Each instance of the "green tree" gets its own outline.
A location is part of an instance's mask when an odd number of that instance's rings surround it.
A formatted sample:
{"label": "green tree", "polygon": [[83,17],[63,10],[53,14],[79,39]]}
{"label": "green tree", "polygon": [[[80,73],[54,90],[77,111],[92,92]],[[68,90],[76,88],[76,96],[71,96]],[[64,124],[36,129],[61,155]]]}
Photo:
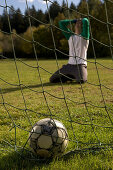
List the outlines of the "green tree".
{"label": "green tree", "polygon": [[102,1],[100,0],[89,0],[87,1],[89,8],[89,13],[94,16],[97,17],[100,9],[102,5]]}
{"label": "green tree", "polygon": [[31,25],[34,26],[38,26],[39,25],[37,21],[36,22],[37,16],[37,12],[34,5],[32,5],[32,8],[29,8],[29,13],[31,17],[30,19],[31,21]]}
{"label": "green tree", "polygon": [[14,23],[13,25],[14,19],[15,10],[13,6],[12,5],[10,9],[9,7],[9,14],[8,14],[9,16],[11,27],[12,30],[14,27]]}
{"label": "green tree", "polygon": [[81,0],[77,8],[77,10],[82,14],[77,16],[81,17],[84,17],[84,13],[86,16],[87,12],[87,1],[85,0]]}
{"label": "green tree", "polygon": [[[37,29],[34,27],[30,28],[32,27],[28,27],[27,31],[26,32],[22,34],[22,36],[24,39],[25,40],[21,39],[20,41],[18,38],[17,43],[18,46],[17,47],[19,52],[20,50],[23,55],[27,55],[29,57],[30,56],[31,57],[33,53],[33,46],[32,39],[31,28],[33,32]],[[20,43],[21,44],[18,44],[18,40]]]}
{"label": "green tree", "polygon": [[9,33],[10,31],[9,26],[8,17],[6,9],[4,9],[3,12],[1,19],[2,26],[2,30]]}
{"label": "green tree", "polygon": [[52,41],[51,27],[50,29],[49,24],[47,28],[45,25],[39,25],[39,26],[34,32],[34,36],[36,43],[37,41],[36,46],[36,50],[39,57],[39,58],[43,56],[50,57],[51,51],[52,50],[47,50],[47,48],[54,49],[53,40]]}
{"label": "green tree", "polygon": [[24,13],[24,22],[26,29],[27,31],[27,29],[30,25],[29,22],[29,12],[27,8]]}
{"label": "green tree", "polygon": [[65,0],[63,0],[62,3],[61,7],[62,5],[62,11],[61,9],[62,14],[63,12],[64,14],[67,7]]}
{"label": "green tree", "polygon": [[68,5],[65,1],[66,0],[63,0],[62,3],[61,8],[62,6],[62,8],[61,12],[66,16],[64,17],[68,17],[68,7],[67,9]]}
{"label": "green tree", "polygon": [[0,32],[0,53],[4,52],[3,51],[3,35],[4,37],[3,33]]}
{"label": "green tree", "polygon": [[[56,46],[56,48],[65,53],[68,54],[68,42],[62,33],[62,32],[59,28],[59,24],[58,24],[60,20],[62,20],[66,19],[63,13],[59,13],[57,17],[55,18],[54,23],[58,28],[59,29],[55,28],[53,30],[54,35]],[[63,54],[59,54],[61,57],[62,55]],[[67,56],[62,56],[64,57],[65,57]]]}
{"label": "green tree", "polygon": [[57,1],[53,1],[55,2],[51,4],[49,8],[49,12],[52,19],[54,20],[57,16],[60,11],[61,13],[61,8]]}
{"label": "green tree", "polygon": [[[112,2],[110,1],[106,1],[104,0],[103,8],[106,10],[108,17],[108,21],[111,23],[113,23],[113,0]],[[105,8],[105,4],[106,2],[106,6]]]}
{"label": "green tree", "polygon": [[16,30],[18,34],[22,33],[26,31],[26,29],[23,16],[22,15],[21,10],[18,8],[14,14],[13,17],[13,24],[11,25],[13,25],[12,29],[16,29]]}
{"label": "green tree", "polygon": [[2,24],[2,16],[0,14],[0,29],[2,30],[3,25]]}
{"label": "green tree", "polygon": [[0,39],[1,43],[1,47],[2,51],[4,54],[5,56],[6,54],[9,58],[9,54],[13,53],[12,52],[12,44],[10,35],[4,34],[2,34]]}
{"label": "green tree", "polygon": [[[42,10],[38,10],[37,13],[37,17],[36,18],[42,22],[46,23],[44,22],[46,22],[46,17]],[[35,26],[37,26],[41,24],[42,23],[38,22],[37,21],[38,25]]]}
{"label": "green tree", "polygon": [[76,10],[76,7],[74,3],[72,2],[71,1],[70,7],[71,9]]}

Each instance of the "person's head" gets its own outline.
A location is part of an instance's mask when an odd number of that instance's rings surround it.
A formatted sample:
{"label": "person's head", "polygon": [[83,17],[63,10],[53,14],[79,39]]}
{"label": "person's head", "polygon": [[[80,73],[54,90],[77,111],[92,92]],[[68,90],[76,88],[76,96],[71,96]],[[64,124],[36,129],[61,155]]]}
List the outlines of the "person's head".
{"label": "person's head", "polygon": [[77,35],[81,34],[82,30],[82,19],[78,19],[75,25],[75,34],[79,34]]}

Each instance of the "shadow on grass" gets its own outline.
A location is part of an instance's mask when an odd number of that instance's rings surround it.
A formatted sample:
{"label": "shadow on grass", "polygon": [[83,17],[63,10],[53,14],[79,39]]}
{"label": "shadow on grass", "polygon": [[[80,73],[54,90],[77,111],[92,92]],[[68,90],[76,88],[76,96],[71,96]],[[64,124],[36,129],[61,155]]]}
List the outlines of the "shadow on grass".
{"label": "shadow on grass", "polygon": [[17,170],[25,170],[23,169],[29,170],[36,169],[41,170],[42,168],[49,169],[50,169],[51,164],[53,161],[53,168],[54,166],[54,162],[57,161],[57,162],[62,161],[66,162],[70,160],[75,154],[80,154],[80,152],[72,152],[64,156],[53,158],[55,159],[49,159],[45,160],[41,159],[43,160],[30,156],[32,155],[28,152],[24,152],[22,155],[22,152],[17,152],[13,151],[13,152],[8,153],[0,159],[0,170],[11,170],[9,169],[14,170],[12,169]]}
{"label": "shadow on grass", "polygon": [[77,153],[75,152],[71,153],[66,155],[66,156],[57,157],[52,159],[42,160],[44,159],[39,159],[35,157],[31,156],[30,152],[24,152],[23,155],[21,151],[17,152],[13,151],[14,152],[7,152],[5,156],[2,156],[1,160],[0,158],[0,170],[25,170],[23,169],[29,170],[36,169],[41,170],[42,168],[49,169],[50,169],[51,164],[53,161],[53,166],[54,168],[54,163],[55,161],[60,162],[58,161],[63,161],[65,162],[70,160],[68,159],[72,159],[72,155],[73,156],[76,154],[80,154],[78,151]]}
{"label": "shadow on grass", "polygon": [[[3,94],[17,91],[21,90],[22,89],[18,86],[19,87],[16,87],[12,88],[14,87],[10,88],[6,88],[2,89]],[[25,89],[31,89],[31,90],[35,88],[39,88],[42,87],[42,84],[37,84],[39,85],[32,85],[22,86],[23,91]],[[48,83],[43,83],[43,87],[51,86],[60,85],[62,84],[58,83],[52,83],[46,82]],[[78,83],[75,82],[71,82],[67,83],[63,83],[63,85],[71,85],[69,84],[74,85]]]}
{"label": "shadow on grass", "polygon": [[36,169],[40,170],[44,168],[46,169],[50,169],[51,164],[51,162],[54,168],[54,162],[57,161],[57,162],[61,161],[65,162],[64,165],[67,161],[68,163],[73,157],[78,155],[83,159],[90,156],[90,155],[95,156],[101,154],[105,155],[105,148],[101,147],[102,148],[96,147],[98,148],[92,148],[80,150],[76,150],[72,151],[61,157],[52,159],[44,160],[40,160],[36,158],[33,158],[30,153],[26,152],[25,151],[22,155],[21,152],[16,153],[18,152],[7,153],[7,155],[3,156],[0,160],[0,170],[18,170],[25,170],[23,169],[29,170]]}
{"label": "shadow on grass", "polygon": [[22,155],[21,154],[16,152],[11,152],[13,153],[7,153],[7,155],[2,157],[0,160],[0,170],[11,170],[9,169],[13,170],[13,169],[17,170],[21,170],[25,169],[29,170],[36,169],[34,168],[42,169],[43,165],[45,167],[49,165],[51,163],[52,159],[47,160],[43,160],[35,159],[29,156],[29,154],[25,153]]}

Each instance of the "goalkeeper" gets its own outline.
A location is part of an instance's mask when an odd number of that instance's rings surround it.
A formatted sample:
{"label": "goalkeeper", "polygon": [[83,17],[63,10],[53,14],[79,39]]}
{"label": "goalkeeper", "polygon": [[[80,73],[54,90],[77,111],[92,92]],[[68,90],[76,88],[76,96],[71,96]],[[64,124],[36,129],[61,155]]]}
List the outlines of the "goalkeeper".
{"label": "goalkeeper", "polygon": [[[60,77],[62,81],[63,82],[75,80],[79,83],[83,83],[87,81],[87,52],[89,44],[89,35],[90,37],[89,28],[89,22],[87,18],[82,18],[84,19],[72,20],[63,20],[59,21],[59,25],[65,37],[68,41],[69,47],[69,57],[68,64],[62,66],[62,68],[54,73],[50,78],[50,82],[53,83],[61,82],[60,81]],[[69,24],[75,24],[75,33],[72,32],[68,27]]]}

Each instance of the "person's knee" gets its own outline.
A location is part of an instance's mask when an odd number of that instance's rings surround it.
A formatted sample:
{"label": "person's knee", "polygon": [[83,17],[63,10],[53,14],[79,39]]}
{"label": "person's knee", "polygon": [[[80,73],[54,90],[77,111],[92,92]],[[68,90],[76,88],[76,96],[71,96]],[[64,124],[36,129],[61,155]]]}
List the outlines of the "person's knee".
{"label": "person's knee", "polygon": [[81,83],[86,83],[88,81],[86,80],[81,80]]}
{"label": "person's knee", "polygon": [[80,79],[76,79],[76,82],[79,83],[86,83],[87,82],[87,78],[85,77],[80,78],[82,77],[78,78]]}
{"label": "person's knee", "polygon": [[50,82],[51,83],[55,83],[56,81],[57,80],[52,77],[51,76],[49,80]]}
{"label": "person's knee", "polygon": [[49,78],[49,82],[52,83],[53,79],[53,75]]}
{"label": "person's knee", "polygon": [[52,75],[49,80],[51,84],[52,83],[56,83],[60,82],[60,77],[58,76]]}

